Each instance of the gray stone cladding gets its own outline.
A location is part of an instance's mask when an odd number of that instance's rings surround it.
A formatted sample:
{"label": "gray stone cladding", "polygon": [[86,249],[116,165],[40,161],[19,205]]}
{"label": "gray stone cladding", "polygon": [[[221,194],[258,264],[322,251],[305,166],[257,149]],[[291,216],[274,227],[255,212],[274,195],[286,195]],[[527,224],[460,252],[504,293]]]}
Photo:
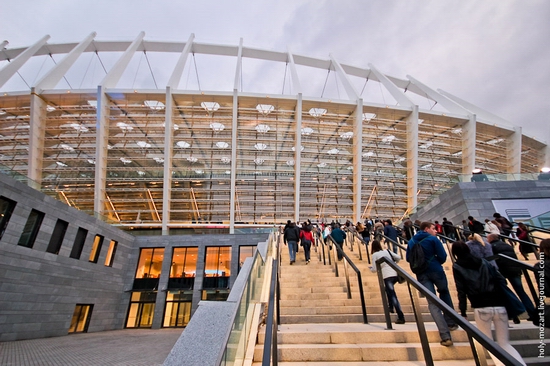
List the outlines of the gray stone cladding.
{"label": "gray stone cladding", "polygon": [[483,223],[486,218],[491,218],[496,211],[492,201],[502,199],[525,199],[550,198],[550,182],[546,181],[526,181],[502,181],[494,182],[490,181],[480,182],[462,182],[457,184],[449,190],[434,199],[424,206],[417,210],[415,214],[411,215],[412,220],[420,219],[422,221],[433,221],[437,220],[441,223],[444,216],[455,225],[460,224],[462,220],[467,220],[467,216],[472,216]]}
{"label": "gray stone cladding", "polygon": [[[61,202],[0,173],[0,195],[16,202],[14,211],[0,240],[0,342],[67,335],[76,304],[94,305],[88,332],[124,329],[140,248],[163,247],[165,251],[152,328],[161,328],[173,247],[195,246],[199,248],[199,258],[193,293],[192,313],[196,310],[201,297],[205,253],[208,246],[231,246],[232,253],[230,288],[237,276],[239,265],[239,245],[256,245],[267,240],[268,234],[243,234],[229,235],[219,234],[148,236],[135,236]],[[44,218],[32,249],[17,244],[32,208],[44,213]],[[53,254],[46,251],[58,218],[69,223],[59,254]],[[82,254],[79,259],[69,257],[79,228],[88,230]],[[96,234],[105,237],[97,263],[90,262],[89,257]],[[105,261],[111,239],[118,242],[112,267],[105,266]]]}

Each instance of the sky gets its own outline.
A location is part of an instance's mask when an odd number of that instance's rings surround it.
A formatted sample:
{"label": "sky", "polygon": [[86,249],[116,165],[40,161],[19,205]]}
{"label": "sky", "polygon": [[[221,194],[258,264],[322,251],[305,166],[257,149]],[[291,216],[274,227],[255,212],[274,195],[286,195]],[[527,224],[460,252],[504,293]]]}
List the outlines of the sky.
{"label": "sky", "polygon": [[367,68],[370,63],[387,75],[403,79],[409,75],[434,89],[441,89],[492,113],[521,128],[524,134],[550,144],[550,0],[333,0],[192,0],[40,0],[0,0],[0,39],[9,41],[8,49],[30,46],[46,35],[50,35],[49,43],[79,42],[92,32],[97,32],[96,40],[133,40],[144,30],[146,40],[186,42],[191,34],[195,34],[195,42],[236,45],[242,37],[244,46],[280,51],[290,50],[297,54],[325,59],[332,55],[341,63]]}

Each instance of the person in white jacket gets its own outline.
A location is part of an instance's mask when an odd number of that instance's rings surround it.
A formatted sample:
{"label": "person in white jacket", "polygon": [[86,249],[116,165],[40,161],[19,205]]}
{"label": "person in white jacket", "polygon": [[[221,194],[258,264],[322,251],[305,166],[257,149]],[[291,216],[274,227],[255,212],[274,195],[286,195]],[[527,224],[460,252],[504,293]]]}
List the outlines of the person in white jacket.
{"label": "person in white jacket", "polygon": [[500,230],[498,226],[490,220],[489,219],[485,219],[485,226],[484,231],[489,234],[495,234],[500,235]]}
{"label": "person in white jacket", "polygon": [[[389,308],[391,313],[396,312],[398,317],[396,324],[405,324],[405,319],[395,292],[394,286],[398,281],[398,277],[397,272],[386,263],[382,263],[380,267],[384,281],[386,294],[388,299]],[[401,260],[401,257],[397,254],[388,250],[383,250],[380,241],[376,240],[372,240],[372,250],[371,248],[373,266],[370,268],[372,272],[378,271],[378,265],[376,262],[379,258],[385,257],[397,263]]]}

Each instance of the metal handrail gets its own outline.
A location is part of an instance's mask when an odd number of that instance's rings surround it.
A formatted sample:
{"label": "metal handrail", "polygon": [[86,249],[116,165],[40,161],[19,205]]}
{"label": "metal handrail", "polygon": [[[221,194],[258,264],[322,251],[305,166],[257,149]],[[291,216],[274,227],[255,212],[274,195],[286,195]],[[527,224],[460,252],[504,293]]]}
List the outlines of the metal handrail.
{"label": "metal handrail", "polygon": [[484,353],[482,348],[478,347],[477,341],[481,347],[485,348],[501,361],[507,365],[514,366],[522,365],[520,362],[511,356],[495,342],[484,334],[477,328],[464,319],[453,309],[446,304],[403,269],[394,262],[385,257],[382,257],[376,261],[378,270],[378,275],[384,308],[387,328],[392,330],[391,320],[383,283],[383,279],[381,269],[381,264],[386,263],[401,276],[405,278],[411,299],[425,361],[427,366],[433,366],[434,364],[419,304],[418,295],[412,290],[411,286],[420,292],[430,302],[434,304],[447,315],[455,321],[467,334],[476,365],[486,365]]}
{"label": "metal handrail", "polygon": [[[534,247],[535,250],[540,250],[540,246],[538,244],[526,241],[509,236],[503,235],[504,234],[499,234],[499,238],[503,240],[513,241],[513,242],[521,244],[525,244]],[[457,228],[457,229],[462,231],[463,232],[467,231],[465,230],[467,229],[462,228]],[[483,234],[479,234],[480,236],[485,237],[487,236],[484,232]]]}
{"label": "metal handrail", "polygon": [[266,323],[264,345],[262,360],[262,366],[277,365],[278,363],[278,349],[277,332],[280,321],[280,265],[281,249],[280,242],[282,239],[282,235],[279,235],[275,245],[275,250],[277,254],[276,258],[272,262],[272,268],[270,284],[267,316],[265,322]]}
{"label": "metal handrail", "polygon": [[505,255],[500,253],[487,258],[485,259],[489,260],[502,259],[506,261],[514,264],[515,266],[520,267],[524,276],[533,298],[534,304],[537,304],[539,301],[539,295],[534,286],[530,274],[529,270],[534,274],[536,270],[534,267],[519,260]]}
{"label": "metal handrail", "polygon": [[[367,313],[366,308],[366,304],[362,279],[361,272],[342,249],[339,246],[334,240],[331,235],[328,235],[327,238],[332,241],[334,250],[332,252],[334,256],[334,252],[341,254],[344,260],[344,266],[346,281],[348,295],[348,299],[352,298],[348,271],[347,270],[347,265],[348,263],[355,272],[357,277],[362,311],[363,319],[364,324],[368,324]],[[334,258],[335,273],[338,278],[339,276],[337,260]],[[329,250],[329,264],[331,255],[330,257],[331,250]]]}
{"label": "metal handrail", "polygon": [[275,311],[275,307],[279,307],[275,303],[275,299],[279,300],[278,287],[279,289],[279,278],[278,273],[279,263],[279,259],[274,259],[272,263],[272,270],[270,286],[270,292],[268,304],[268,311],[266,321],[265,337],[262,361],[262,366],[278,365],[277,330],[280,318],[278,315],[279,311]]}

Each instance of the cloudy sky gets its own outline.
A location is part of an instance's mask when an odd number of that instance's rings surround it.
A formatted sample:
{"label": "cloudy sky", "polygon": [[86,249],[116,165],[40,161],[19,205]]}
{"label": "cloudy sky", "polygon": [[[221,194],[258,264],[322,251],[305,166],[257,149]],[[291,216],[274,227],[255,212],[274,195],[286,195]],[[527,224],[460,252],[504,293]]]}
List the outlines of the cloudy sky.
{"label": "cloudy sky", "polygon": [[440,89],[466,100],[523,128],[523,133],[550,144],[550,0],[336,0],[218,0],[47,0],[0,0],[2,19],[0,23],[0,40],[9,40],[8,48],[29,46],[47,34],[51,36],[49,43],[78,42],[95,30],[97,40],[134,40],[142,30],[147,40],[186,41],[193,32],[196,42],[236,45],[242,37],[245,46],[283,51],[290,49],[293,53],[326,59],[332,54],[341,63],[367,68],[370,62],[385,74],[404,79],[410,75],[435,89]]}

